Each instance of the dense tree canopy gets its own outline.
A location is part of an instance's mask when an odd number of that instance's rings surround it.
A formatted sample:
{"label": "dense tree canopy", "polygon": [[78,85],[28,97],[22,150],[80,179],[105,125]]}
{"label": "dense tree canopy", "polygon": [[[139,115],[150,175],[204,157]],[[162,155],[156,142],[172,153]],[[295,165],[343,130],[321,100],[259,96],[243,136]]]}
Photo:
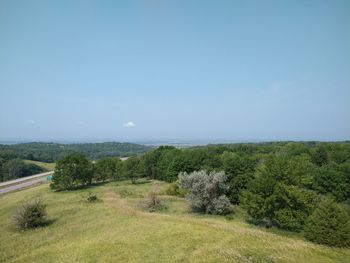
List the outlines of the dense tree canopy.
{"label": "dense tree canopy", "polygon": [[58,161],[52,179],[51,188],[57,190],[73,189],[77,187],[83,186],[92,183],[93,175],[93,170],[92,165],[83,154],[71,154],[64,157]]}
{"label": "dense tree canopy", "polygon": [[329,199],[324,199],[320,204],[315,210],[312,215],[308,218],[307,223],[305,229],[305,237],[310,240],[317,243],[333,246],[345,247],[350,246],[350,217],[347,210],[340,205]]}

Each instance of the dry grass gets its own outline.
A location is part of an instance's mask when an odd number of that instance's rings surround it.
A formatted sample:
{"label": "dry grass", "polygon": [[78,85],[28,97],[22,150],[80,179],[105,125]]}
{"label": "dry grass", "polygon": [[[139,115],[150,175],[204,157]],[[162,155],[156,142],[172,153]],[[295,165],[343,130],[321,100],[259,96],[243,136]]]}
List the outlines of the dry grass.
{"label": "dry grass", "polygon": [[[111,183],[91,189],[68,192],[53,193],[46,184],[22,191],[0,196],[0,219],[2,223],[0,227],[0,262],[306,262],[310,263],[349,262],[350,250],[346,249],[334,249],[313,244],[305,241],[298,235],[263,229],[247,224],[238,213],[233,220],[228,221],[224,217],[193,214],[188,211],[186,201],[181,198],[165,196],[159,196],[168,208],[160,212],[150,213],[142,209],[142,205],[148,197],[148,192],[155,188],[162,189],[167,185],[161,182],[155,182],[133,185],[128,181],[116,183]],[[41,196],[47,204],[47,209],[51,224],[43,228],[21,232],[17,232],[11,228],[10,224],[12,215],[22,200]],[[82,196],[88,191],[98,194],[103,201],[96,203],[85,202]]]}

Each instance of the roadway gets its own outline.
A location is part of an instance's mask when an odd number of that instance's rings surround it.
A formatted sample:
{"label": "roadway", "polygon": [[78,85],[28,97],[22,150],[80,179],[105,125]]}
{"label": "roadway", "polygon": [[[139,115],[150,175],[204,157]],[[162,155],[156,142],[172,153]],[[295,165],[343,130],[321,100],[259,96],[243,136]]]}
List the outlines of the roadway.
{"label": "roadway", "polygon": [[47,176],[52,175],[54,171],[49,171],[51,172],[47,172],[38,174],[17,179],[0,183],[0,194],[2,194],[13,191],[19,190],[25,188],[27,188],[34,185],[42,183],[47,181]]}

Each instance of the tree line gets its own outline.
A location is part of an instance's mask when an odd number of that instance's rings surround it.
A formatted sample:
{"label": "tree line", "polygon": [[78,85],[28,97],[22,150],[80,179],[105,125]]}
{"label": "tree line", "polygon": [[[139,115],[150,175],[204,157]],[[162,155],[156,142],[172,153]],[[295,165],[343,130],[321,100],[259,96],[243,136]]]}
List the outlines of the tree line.
{"label": "tree line", "polygon": [[0,182],[10,180],[27,176],[39,173],[44,172],[43,168],[35,164],[30,163],[26,163],[16,155],[12,152],[2,150],[4,151],[0,151]]}
{"label": "tree line", "polygon": [[50,143],[34,142],[32,143],[24,143],[9,145],[0,145],[0,152],[10,152],[18,157],[18,158],[30,160],[46,162],[55,162],[66,155],[77,152],[84,153],[90,160],[94,160],[100,158],[108,156],[113,157],[121,157],[144,153],[152,148],[151,147],[139,144],[114,142],[96,143],[76,143],[72,144]]}
{"label": "tree line", "polygon": [[38,165],[24,162],[23,160],[31,160],[45,162],[55,162],[65,156],[77,152],[83,153],[89,160],[93,160],[108,156],[117,156],[115,157],[134,155],[143,153],[151,149],[151,147],[137,144],[127,143],[108,142],[104,143],[93,143],[71,144],[45,143],[25,143],[10,145],[0,145],[0,182],[10,180],[44,172],[44,169],[39,166]]}

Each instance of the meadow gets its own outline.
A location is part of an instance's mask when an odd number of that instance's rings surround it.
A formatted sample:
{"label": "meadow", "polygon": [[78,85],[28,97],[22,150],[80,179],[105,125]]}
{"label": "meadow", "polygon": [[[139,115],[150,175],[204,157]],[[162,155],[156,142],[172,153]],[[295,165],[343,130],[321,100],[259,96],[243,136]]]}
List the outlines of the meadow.
{"label": "meadow", "polygon": [[[45,184],[21,191],[0,196],[0,249],[0,262],[295,262],[322,263],[333,262],[350,262],[350,249],[332,248],[307,242],[301,235],[274,229],[267,229],[245,222],[245,212],[236,207],[236,213],[231,217],[198,214],[190,212],[186,200],[178,197],[162,195],[168,183],[153,180],[132,184],[128,181],[113,182],[81,190],[54,192]],[[42,198],[47,205],[48,221],[46,226],[32,230],[20,232],[14,229],[11,218],[22,202],[37,197]],[[148,194],[151,190],[159,192],[164,207],[156,212],[149,212],[145,205],[148,199]],[[89,192],[98,195],[99,201],[92,203],[86,202],[86,197]]]}

